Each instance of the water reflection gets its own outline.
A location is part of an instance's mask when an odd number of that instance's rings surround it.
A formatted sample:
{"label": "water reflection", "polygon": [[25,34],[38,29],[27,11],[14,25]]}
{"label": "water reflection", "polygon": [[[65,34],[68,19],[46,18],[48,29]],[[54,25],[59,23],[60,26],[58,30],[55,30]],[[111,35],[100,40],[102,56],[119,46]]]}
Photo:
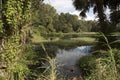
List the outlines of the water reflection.
{"label": "water reflection", "polygon": [[62,75],[67,75],[65,76],[72,77],[79,76],[80,75],[80,71],[78,67],[75,65],[77,60],[81,57],[86,55],[89,54],[90,50],[91,50],[92,46],[80,46],[74,49],[67,50],[63,49],[58,49],[57,54],[55,58],[60,65],[61,63],[60,70],[62,71],[60,71]]}
{"label": "water reflection", "polygon": [[57,55],[56,56],[56,60],[60,63],[66,65],[74,65],[76,63],[76,59],[77,60],[81,57],[85,55],[89,54],[90,51],[92,46],[82,46],[78,47],[74,49],[67,50],[63,49],[58,49]]}

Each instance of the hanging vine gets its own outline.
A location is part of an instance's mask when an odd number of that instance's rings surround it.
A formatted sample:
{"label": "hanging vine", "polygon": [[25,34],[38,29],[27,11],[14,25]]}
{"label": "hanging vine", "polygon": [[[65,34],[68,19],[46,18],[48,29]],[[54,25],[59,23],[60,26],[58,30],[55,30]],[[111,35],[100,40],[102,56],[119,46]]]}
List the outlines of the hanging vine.
{"label": "hanging vine", "polygon": [[24,48],[24,46],[26,42],[27,32],[28,34],[30,21],[31,13],[30,15],[31,1],[29,0],[1,0],[1,7],[0,24],[0,80],[22,80],[24,79],[23,72],[24,74],[23,70],[25,70],[25,68],[19,67],[17,67],[21,65],[17,62],[17,59],[18,61]]}

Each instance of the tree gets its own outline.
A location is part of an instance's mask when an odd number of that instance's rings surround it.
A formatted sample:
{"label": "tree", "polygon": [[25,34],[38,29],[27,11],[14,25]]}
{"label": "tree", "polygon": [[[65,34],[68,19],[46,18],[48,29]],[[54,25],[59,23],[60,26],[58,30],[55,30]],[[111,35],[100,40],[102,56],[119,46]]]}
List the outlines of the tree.
{"label": "tree", "polygon": [[108,5],[109,8],[111,12],[110,17],[111,22],[116,26],[116,25],[120,23],[120,0],[105,0],[107,5]]}
{"label": "tree", "polygon": [[57,19],[58,21],[58,14],[56,12],[55,8],[49,5],[50,4],[45,4],[41,2],[38,4],[41,5],[37,7],[39,8],[35,8],[34,6],[35,10],[33,13],[33,24],[34,22],[33,27],[36,26],[36,27],[40,25],[41,25],[46,28],[48,32],[52,32],[53,31],[54,32],[55,31],[54,27],[55,29],[54,24],[55,26]]}
{"label": "tree", "polygon": [[[62,13],[59,15],[59,18],[55,26],[57,32],[62,31],[62,29],[65,27],[61,27],[66,25],[68,25],[68,26],[66,26],[66,28],[68,27],[68,28],[70,28],[70,31],[76,31],[77,29],[76,29],[78,25],[78,16],[75,15],[72,15],[68,13]],[[70,26],[69,26],[70,25]]]}
{"label": "tree", "polygon": [[[97,15],[99,18],[99,20],[101,28],[101,32],[105,33],[106,34],[110,31],[107,30],[109,26],[110,29],[110,26],[108,25],[108,21],[105,14],[105,10],[106,10],[108,6],[111,11],[111,13],[116,13],[114,11],[118,10],[119,9],[120,1],[118,0],[74,0],[74,2],[73,3],[76,8],[76,9],[81,11],[80,15],[84,17],[86,17],[86,14],[85,13],[91,9],[89,8],[93,8],[94,15],[96,12],[97,14]],[[110,19],[114,20],[111,18],[114,18],[111,16]]]}
{"label": "tree", "polygon": [[65,33],[72,32],[73,31],[72,26],[70,23],[68,24],[64,24],[60,27],[62,27],[62,32]]}
{"label": "tree", "polygon": [[[117,16],[119,17],[118,13],[120,9],[119,7],[120,5],[120,0],[73,0],[73,3],[76,8],[76,9],[81,11],[80,14],[81,16],[86,17],[86,12],[90,10],[90,8],[93,8],[93,13],[95,14],[96,12],[99,19],[100,27],[100,31],[105,34],[105,35],[108,39],[109,42],[111,42],[115,40],[116,39],[110,36],[107,36],[107,34],[111,34],[109,33],[114,32],[116,27],[115,27],[117,22],[118,24],[120,19],[120,18],[117,18],[115,20],[113,15],[116,15],[116,18]],[[105,11],[108,7],[110,9],[110,13],[111,17],[109,18],[112,22],[109,21],[106,17]],[[101,42],[106,42],[101,38],[99,38],[100,43]],[[105,48],[104,46],[103,48]],[[116,24],[113,24],[114,23]]]}
{"label": "tree", "polygon": [[103,0],[74,0],[74,2],[73,3],[77,10],[81,10],[81,11],[80,15],[84,17],[86,17],[86,14],[85,13],[90,10],[91,7],[93,7],[93,11],[94,13],[98,13],[97,16],[99,17],[99,21],[101,26],[101,30],[104,34],[106,32],[105,29],[105,23],[106,17],[104,12],[104,8],[108,8],[107,7],[103,5]]}

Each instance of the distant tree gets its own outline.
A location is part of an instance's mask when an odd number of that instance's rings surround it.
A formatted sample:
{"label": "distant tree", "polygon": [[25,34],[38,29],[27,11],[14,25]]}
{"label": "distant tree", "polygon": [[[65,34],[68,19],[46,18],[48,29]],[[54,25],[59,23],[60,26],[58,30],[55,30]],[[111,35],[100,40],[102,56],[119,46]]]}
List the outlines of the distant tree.
{"label": "distant tree", "polygon": [[40,25],[44,26],[47,30],[49,33],[49,29],[51,33],[51,31],[55,31],[54,26],[54,25],[58,19],[58,14],[57,14],[55,9],[53,8],[55,7],[53,7],[48,4],[40,3],[40,7],[39,5],[38,7],[35,11],[34,13],[33,11],[33,23],[34,25],[32,26],[36,26],[36,27]]}
{"label": "distant tree", "polygon": [[56,31],[53,26],[53,24],[48,24],[47,26],[47,30],[48,34],[50,32],[55,32]]}
{"label": "distant tree", "polygon": [[[66,14],[62,13],[59,15],[59,19],[56,25],[56,27],[57,31],[61,31],[62,29],[62,27],[60,27],[65,25],[63,24],[67,24],[69,29],[70,27],[71,29],[73,31],[77,31],[75,29],[78,25],[77,26],[78,22],[77,24],[78,20],[78,16],[69,14],[70,13],[64,13]],[[69,25],[70,25],[70,26],[69,27]],[[72,27],[73,28],[71,28],[71,27]]]}
{"label": "distant tree", "polygon": [[62,27],[62,32],[66,33],[71,32],[73,32],[72,27],[73,26],[69,23],[70,24],[63,24]]}

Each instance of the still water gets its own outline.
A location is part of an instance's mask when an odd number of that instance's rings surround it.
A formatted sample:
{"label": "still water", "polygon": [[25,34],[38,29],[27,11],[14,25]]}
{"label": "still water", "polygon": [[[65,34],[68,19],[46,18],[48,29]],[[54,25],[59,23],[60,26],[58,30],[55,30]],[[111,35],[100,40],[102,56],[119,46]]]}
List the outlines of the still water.
{"label": "still water", "polygon": [[81,58],[80,57],[84,56],[89,54],[92,47],[93,46],[79,46],[79,47],[72,49],[68,50],[62,49],[58,49],[57,54],[55,58],[58,63],[59,65],[60,63],[59,69],[61,73],[64,77],[76,77],[80,75],[80,71],[78,67],[76,65],[77,60]]}

